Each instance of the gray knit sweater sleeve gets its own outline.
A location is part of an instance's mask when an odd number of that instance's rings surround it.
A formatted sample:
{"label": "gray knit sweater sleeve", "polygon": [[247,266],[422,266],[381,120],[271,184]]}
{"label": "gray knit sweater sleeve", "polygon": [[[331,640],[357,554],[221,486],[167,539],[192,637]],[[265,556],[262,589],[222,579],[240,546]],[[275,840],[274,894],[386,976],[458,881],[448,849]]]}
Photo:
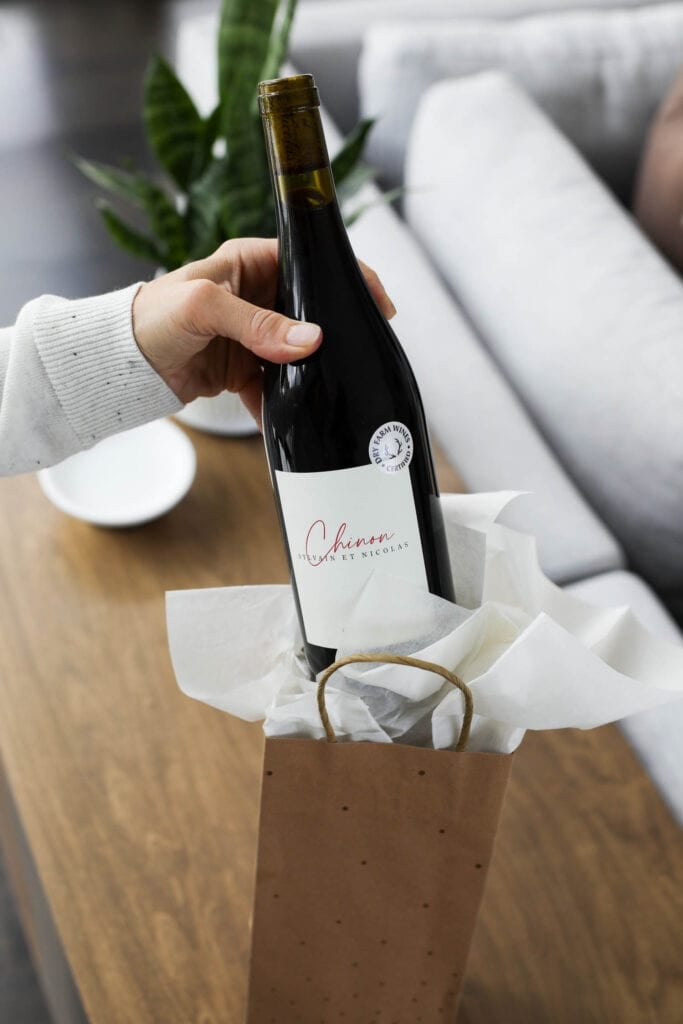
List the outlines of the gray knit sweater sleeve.
{"label": "gray knit sweater sleeve", "polygon": [[132,331],[132,303],[140,284],[101,296],[72,301],[46,295],[25,305],[14,327],[0,330],[0,475],[26,472],[52,465],[112,434],[173,413],[183,405],[140,353]]}

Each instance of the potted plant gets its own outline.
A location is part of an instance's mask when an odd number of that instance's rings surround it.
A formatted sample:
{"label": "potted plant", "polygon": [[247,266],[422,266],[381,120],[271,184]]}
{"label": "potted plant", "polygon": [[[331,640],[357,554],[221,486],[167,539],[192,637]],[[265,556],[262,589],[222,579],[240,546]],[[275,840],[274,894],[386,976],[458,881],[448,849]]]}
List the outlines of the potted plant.
{"label": "potted plant", "polygon": [[[133,255],[167,271],[210,254],[226,238],[245,236],[274,236],[276,231],[273,199],[256,97],[258,81],[278,76],[287,48],[297,0],[222,0],[217,39],[218,69],[218,103],[208,117],[202,117],[185,87],[166,60],[157,55],[151,60],[144,79],[143,114],[146,136],[159,169],[151,176],[131,165],[121,168],[77,158],[75,163],[90,180],[133,209],[134,220],[124,219],[105,197],[97,200],[102,219],[114,241]],[[191,424],[222,433],[241,433],[254,428],[235,396],[226,395],[191,403],[179,416]],[[359,122],[332,162],[341,202],[348,211],[348,200],[373,173],[359,163],[372,120]],[[360,209],[347,214],[347,223],[360,213]]]}

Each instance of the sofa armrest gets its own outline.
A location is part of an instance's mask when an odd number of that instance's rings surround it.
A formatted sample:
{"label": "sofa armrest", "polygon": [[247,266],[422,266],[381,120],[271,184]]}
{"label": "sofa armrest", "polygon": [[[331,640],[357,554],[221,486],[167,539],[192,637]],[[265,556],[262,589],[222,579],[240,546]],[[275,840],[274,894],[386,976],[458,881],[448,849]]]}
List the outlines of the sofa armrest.
{"label": "sofa armrest", "polygon": [[[630,716],[618,724],[639,756],[679,823],[683,826],[683,748],[681,744],[683,733],[683,700]],[[670,616],[652,591],[643,580],[631,573],[617,571],[582,581],[567,588],[575,595],[596,605],[605,607],[628,606],[645,627],[658,637],[676,644],[683,644],[683,636]]]}

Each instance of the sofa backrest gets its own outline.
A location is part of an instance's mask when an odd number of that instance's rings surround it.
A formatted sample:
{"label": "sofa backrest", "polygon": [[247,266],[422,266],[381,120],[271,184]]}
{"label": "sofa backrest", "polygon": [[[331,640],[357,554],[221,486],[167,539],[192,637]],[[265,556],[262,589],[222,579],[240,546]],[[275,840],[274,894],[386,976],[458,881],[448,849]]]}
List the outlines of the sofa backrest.
{"label": "sofa backrest", "polygon": [[[357,78],[357,67],[365,33],[372,25],[397,19],[421,21],[442,18],[508,18],[539,11],[551,11],[573,8],[630,7],[658,3],[662,0],[420,0],[419,4],[413,0],[299,0],[291,41],[291,58],[298,67],[315,75],[325,103],[343,132],[349,132],[358,119],[360,106]],[[215,41],[220,0],[192,0],[188,3],[181,1],[174,8],[176,61],[184,81],[196,80],[201,99],[216,78]]]}
{"label": "sofa backrest", "polygon": [[627,10],[575,11],[504,20],[405,21],[374,26],[366,35],[359,73],[363,115],[379,118],[369,140],[368,159],[381,170],[385,184],[393,187],[402,179],[405,146],[418,102],[429,86],[443,79],[458,78],[488,70],[504,70],[525,89],[577,147],[618,196],[629,201],[643,141],[657,107],[683,62],[683,4],[678,2]]}

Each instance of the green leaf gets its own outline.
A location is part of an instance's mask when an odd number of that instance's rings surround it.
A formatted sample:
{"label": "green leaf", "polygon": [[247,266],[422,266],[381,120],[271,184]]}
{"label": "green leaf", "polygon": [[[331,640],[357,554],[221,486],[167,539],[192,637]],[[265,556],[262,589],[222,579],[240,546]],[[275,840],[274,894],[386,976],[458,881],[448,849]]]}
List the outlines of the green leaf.
{"label": "green leaf", "polygon": [[[277,77],[286,54],[297,0],[222,0],[218,39],[219,105],[204,119],[172,69],[162,58],[154,58],[147,71],[144,93],[144,119],[149,142],[161,167],[177,186],[185,202],[182,215],[176,207],[176,199],[168,190],[133,167],[118,168],[79,159],[76,166],[97,186],[137,206],[148,218],[150,238],[120,219],[106,203],[99,204],[106,224],[115,241],[138,257],[170,268],[211,253],[226,238],[249,235],[272,236],[275,229],[274,205],[260,120],[257,110],[257,84],[261,79]],[[345,141],[332,164],[341,202],[346,203],[374,174],[359,162],[372,121],[362,121]],[[216,140],[225,140],[225,155],[214,156]],[[350,215],[351,222],[374,202],[357,207]]]}
{"label": "green leaf", "polygon": [[374,180],[376,173],[374,169],[364,164],[359,164],[348,174],[343,179],[337,187],[337,194],[341,205],[345,206],[361,188],[366,184]]}
{"label": "green leaf", "polygon": [[205,125],[191,98],[171,67],[164,59],[156,55],[150,63],[144,80],[143,111],[144,121],[148,140],[159,162],[181,189],[188,187],[197,156],[204,143]]}
{"label": "green leaf", "polygon": [[375,123],[375,119],[363,119],[346,138],[340,150],[332,161],[332,172],[337,185],[345,179],[355,167],[362,154],[368,134]]}
{"label": "green leaf", "polygon": [[[255,182],[266,193],[269,186],[269,177],[261,124],[256,108],[257,84],[261,80],[274,31],[274,21],[280,0],[223,0],[218,37],[219,93],[221,109],[221,122],[219,132],[225,138],[230,165],[229,178],[231,188],[249,190]],[[250,210],[247,222],[253,225],[262,220],[262,211]],[[224,211],[224,220],[231,219]]]}
{"label": "green leaf", "polygon": [[202,136],[196,153],[188,186],[204,174],[211,160],[214,145],[218,136],[220,126],[221,108],[219,103],[207,118],[202,121]]}
{"label": "green leaf", "polygon": [[226,175],[227,160],[223,158],[210,163],[204,175],[192,184],[187,195],[188,204],[186,218],[191,241],[190,250],[188,255],[190,260],[198,259],[210,254],[224,239],[220,222],[220,198]]}
{"label": "green leaf", "polygon": [[226,138],[229,152],[233,143],[254,133],[254,99],[270,48],[271,35],[279,0],[223,0],[218,35],[218,73],[219,95],[222,110],[221,129]]}
{"label": "green leaf", "polygon": [[386,205],[390,204],[402,196],[405,190],[405,187],[398,187],[384,193],[378,198],[362,204],[344,216],[345,223],[347,227],[351,227],[357,220],[369,210],[377,206]]}
{"label": "green leaf", "polygon": [[134,229],[118,217],[105,201],[99,200],[98,205],[99,211],[110,234],[117,244],[136,257],[149,262],[157,266],[163,266],[163,257],[153,240]]}
{"label": "green leaf", "polygon": [[196,259],[211,252],[224,240],[238,237],[272,235],[274,222],[270,185],[264,187],[257,178],[246,184],[237,182],[231,168],[231,161],[228,156],[219,160],[214,160],[201,179],[194,183],[188,195],[188,215],[189,227],[193,243],[189,258]]}
{"label": "green leaf", "polygon": [[251,185],[227,188],[221,197],[220,206],[220,220],[227,237],[254,237],[265,234],[270,236],[274,233],[272,229],[264,231],[265,223],[264,213],[268,208],[268,195],[258,181],[254,181]]}
{"label": "green leaf", "polygon": [[96,185],[114,193],[140,207],[144,206],[144,199],[145,189],[137,174],[121,170],[103,163],[88,161],[78,157],[73,157],[74,163],[80,171]]}
{"label": "green leaf", "polygon": [[[292,24],[297,5],[297,0],[285,0],[284,4],[281,9],[281,16],[275,18],[273,25],[269,46],[265,61],[260,73],[261,79],[266,80],[277,78],[280,73],[281,67],[287,53]],[[255,93],[253,110],[257,110],[257,98]]]}
{"label": "green leaf", "polygon": [[125,199],[144,211],[150,223],[150,227],[156,238],[155,245],[167,269],[181,265],[187,257],[186,227],[184,221],[163,189],[139,171],[124,171],[102,164],[77,159],[76,164],[85,175],[97,185]]}
{"label": "green leaf", "polygon": [[144,204],[144,209],[150,222],[150,226],[156,237],[164,258],[163,266],[170,270],[182,265],[187,258],[186,226],[183,218],[178,212],[163,190],[154,184],[149,183]]}

